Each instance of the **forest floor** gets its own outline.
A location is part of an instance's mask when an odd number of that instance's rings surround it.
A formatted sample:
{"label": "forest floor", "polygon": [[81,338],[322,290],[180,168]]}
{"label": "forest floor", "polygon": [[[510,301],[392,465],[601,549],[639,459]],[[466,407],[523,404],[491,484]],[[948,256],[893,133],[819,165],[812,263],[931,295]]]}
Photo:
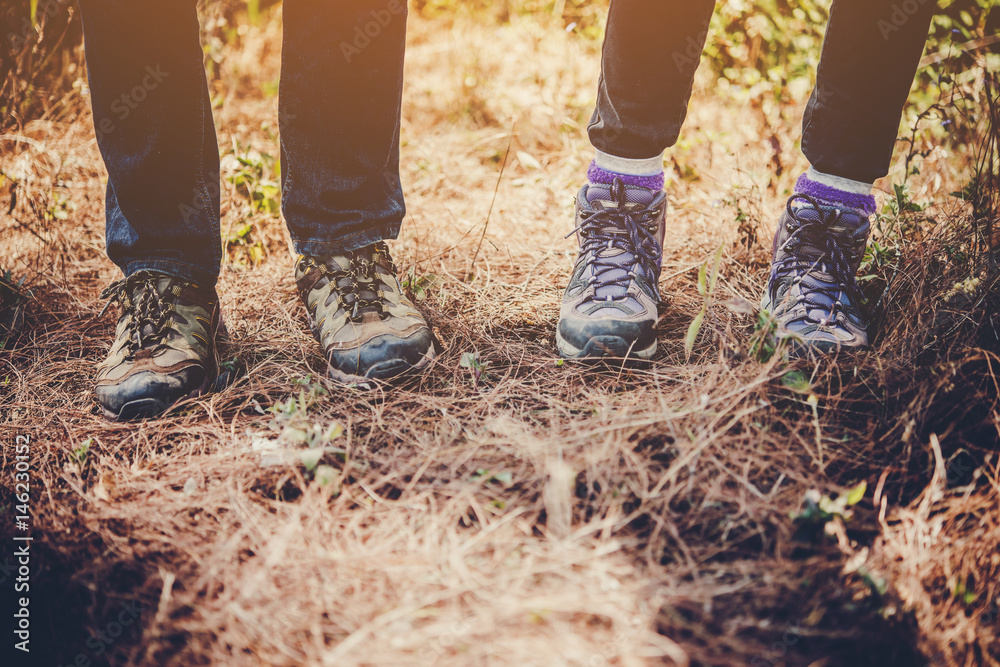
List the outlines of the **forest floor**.
{"label": "forest floor", "polygon": [[[943,150],[932,151],[909,181],[909,198],[925,210],[900,214],[887,205],[879,240],[891,256],[869,283],[876,288],[895,275],[876,315],[872,349],[831,359],[790,361],[762,349],[755,308],[765,282],[774,224],[804,162],[797,148],[806,87],[782,102],[699,77],[682,141],[668,154],[669,202],[658,354],[646,368],[558,363],[553,345],[558,304],[573,263],[572,202],[593,153],[585,135],[599,71],[600,43],[526,18],[504,25],[411,17],[402,131],[402,176],[409,212],[392,251],[408,286],[442,342],[442,354],[423,376],[392,390],[363,392],[331,384],[294,289],[287,235],[274,205],[280,17],[241,30],[237,44],[209,44],[220,60],[213,82],[223,169],[223,237],[228,255],[219,286],[231,339],[223,346],[229,384],[155,421],[116,424],[102,418],[92,396],[93,367],[105,355],[115,324],[98,295],[119,273],[103,254],[104,171],[88,112],[29,123],[18,138],[1,137],[0,165],[14,184],[1,194],[4,262],[33,289],[27,337],[0,358],[3,479],[13,477],[15,435],[30,437],[33,639],[53,664],[242,665],[1000,665],[1000,489],[997,330],[989,297],[952,291],[971,271],[958,254],[970,224],[968,206],[946,193],[963,188],[965,161]],[[698,273],[722,249],[718,282],[708,298],[698,294]],[[707,302],[707,315],[690,356],[684,343],[689,324]],[[893,201],[899,169],[879,184],[879,206]],[[13,485],[3,482],[0,506],[13,513]],[[139,616],[121,632],[122,605]]]}

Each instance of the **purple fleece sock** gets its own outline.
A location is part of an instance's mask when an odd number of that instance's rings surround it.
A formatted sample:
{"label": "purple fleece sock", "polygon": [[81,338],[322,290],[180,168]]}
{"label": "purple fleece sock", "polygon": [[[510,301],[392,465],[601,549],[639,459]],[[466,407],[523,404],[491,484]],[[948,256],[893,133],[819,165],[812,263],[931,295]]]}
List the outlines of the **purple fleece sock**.
{"label": "purple fleece sock", "polygon": [[635,186],[657,191],[663,188],[665,181],[665,177],[662,171],[658,174],[644,175],[635,175],[623,174],[603,169],[597,165],[595,161],[590,164],[588,171],[588,178],[591,184],[598,184],[609,185],[613,184],[615,178],[620,178],[626,186]]}
{"label": "purple fleece sock", "polygon": [[870,194],[860,194],[846,191],[821,183],[811,180],[805,172],[799,178],[795,187],[795,193],[808,195],[817,199],[822,203],[854,209],[866,216],[870,216],[876,212],[875,198]]}

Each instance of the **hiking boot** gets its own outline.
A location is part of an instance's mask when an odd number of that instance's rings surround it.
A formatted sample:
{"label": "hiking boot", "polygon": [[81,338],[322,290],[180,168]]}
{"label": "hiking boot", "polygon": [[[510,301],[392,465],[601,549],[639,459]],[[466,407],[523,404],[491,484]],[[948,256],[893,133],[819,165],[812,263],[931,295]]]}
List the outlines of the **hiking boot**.
{"label": "hiking boot", "polygon": [[581,250],[563,297],[556,337],[558,352],[565,358],[598,358],[605,357],[650,359],[657,349],[655,328],[660,300],[658,281],[661,270],[666,204],[666,193],[635,186],[627,186],[617,177],[612,185],[587,184],[578,194],[576,205],[576,228]]}
{"label": "hiking boot", "polygon": [[323,256],[301,256],[295,274],[298,291],[306,306],[312,330],[323,350],[330,376],[341,383],[369,388],[377,381],[391,380],[411,371],[422,369],[435,357],[434,337],[425,320],[403,293],[396,276],[397,272],[384,241],[361,249]]}
{"label": "hiking boot", "polygon": [[23,289],[23,279],[19,282],[14,280],[12,274],[6,270],[0,277],[0,350],[12,347],[23,332],[25,320],[25,305],[31,295]]}
{"label": "hiking boot", "polygon": [[788,201],[774,238],[772,268],[761,306],[762,310],[771,313],[776,325],[776,335],[779,340],[788,340],[795,355],[813,350],[830,352],[840,349],[858,349],[868,345],[868,336],[862,311],[863,297],[854,278],[863,257],[870,229],[869,219],[859,211],[823,203],[808,195],[795,194]]}
{"label": "hiking boot", "polygon": [[101,298],[108,300],[104,310],[114,302],[119,305],[120,313],[114,342],[106,360],[97,367],[96,396],[107,418],[117,420],[149,418],[161,414],[178,401],[201,394],[213,386],[218,374],[216,339],[221,322],[218,297],[214,288],[201,288],[193,283],[157,272],[140,271],[114,283],[102,293]]}

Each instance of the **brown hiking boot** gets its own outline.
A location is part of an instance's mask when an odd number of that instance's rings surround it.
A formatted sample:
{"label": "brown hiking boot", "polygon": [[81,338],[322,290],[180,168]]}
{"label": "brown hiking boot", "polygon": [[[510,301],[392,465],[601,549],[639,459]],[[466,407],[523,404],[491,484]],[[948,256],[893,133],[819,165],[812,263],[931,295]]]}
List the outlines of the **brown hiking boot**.
{"label": "brown hiking boot", "polygon": [[425,320],[403,293],[385,243],[380,242],[358,250],[324,256],[302,256],[298,262],[295,274],[299,293],[305,303],[313,333],[321,344],[331,377],[339,382],[369,388],[377,381],[394,379],[406,373],[424,368],[435,356],[434,337]]}
{"label": "brown hiking boot", "polygon": [[215,289],[200,288],[193,283],[157,272],[140,271],[114,283],[102,293],[101,298],[109,300],[104,310],[113,302],[118,302],[121,311],[114,342],[106,360],[97,366],[96,397],[107,417],[117,421],[155,417],[180,400],[199,395],[212,387],[218,375],[218,361],[215,342],[220,326],[220,309]]}

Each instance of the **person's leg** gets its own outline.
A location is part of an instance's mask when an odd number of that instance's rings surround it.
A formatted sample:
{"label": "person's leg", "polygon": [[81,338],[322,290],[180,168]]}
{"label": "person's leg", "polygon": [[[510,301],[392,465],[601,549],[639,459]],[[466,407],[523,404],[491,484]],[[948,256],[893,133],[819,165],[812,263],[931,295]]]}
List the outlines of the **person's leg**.
{"label": "person's leg", "polygon": [[901,115],[924,46],[935,5],[932,0],[899,3],[894,0],[834,0],[816,81],[804,118],[802,148],[812,167],[798,181],[774,239],[774,261],[762,307],[773,312],[779,337],[791,339],[796,350],[866,347],[869,340],[855,275],[864,253],[870,229],[869,217],[876,211],[871,184],[888,173]]}
{"label": "person's leg", "polygon": [[83,17],[87,61],[97,138],[108,172],[106,211],[107,253],[126,275],[101,296],[119,304],[121,313],[109,357],[97,368],[96,397],[106,415],[119,420],[159,415],[178,400],[209,390],[218,372],[214,340],[220,324],[216,284],[221,256],[219,224],[219,158],[199,38],[199,24],[194,0],[79,0]]}
{"label": "person's leg", "polygon": [[108,173],[106,208],[107,255],[128,275],[141,270],[160,271],[212,287],[217,279],[221,254],[219,224],[219,157],[199,38],[199,24],[194,0],[80,0],[85,33],[85,47],[96,135]]}
{"label": "person's leg", "polygon": [[405,0],[351,0],[347,2],[288,0],[283,7],[284,32],[280,94],[282,205],[284,217],[298,253],[308,255],[354,250],[397,236],[405,210],[399,175],[399,130],[407,13]]}
{"label": "person's leg", "polygon": [[936,7],[934,0],[913,0],[901,3],[896,0],[834,0],[817,74],[817,84],[809,101],[803,121],[802,151],[816,171],[865,183],[872,183],[888,173],[901,117],[926,41],[930,22]]}
{"label": "person's leg", "polygon": [[666,200],[663,192],[663,151],[677,141],[714,6],[712,1],[647,3],[636,0],[613,0],[610,7],[596,108],[588,132],[597,154],[587,173],[589,182],[578,195],[576,224],[581,251],[562,301],[556,341],[561,356],[572,358],[617,357],[649,358],[656,350],[655,326],[659,301],[658,279],[660,272]]}
{"label": "person's leg", "polygon": [[599,81],[597,105],[587,131],[597,154],[590,176],[607,181],[607,177],[594,170],[640,176],[653,176],[652,180],[636,180],[637,185],[662,187],[662,153],[676,142],[685,118],[695,74],[707,36],[714,5],[710,0],[683,2],[677,0],[648,3],[637,0],[612,0],[610,7],[602,58],[602,73]]}
{"label": "person's leg", "polygon": [[287,0],[283,8],[285,34],[281,83],[282,208],[296,251],[302,255],[296,267],[297,285],[327,359],[331,376],[343,382],[364,385],[392,378],[425,365],[434,357],[433,335],[423,318],[403,294],[384,240],[396,237],[405,211],[399,175],[399,129],[407,13],[405,0],[353,0],[346,2]]}

